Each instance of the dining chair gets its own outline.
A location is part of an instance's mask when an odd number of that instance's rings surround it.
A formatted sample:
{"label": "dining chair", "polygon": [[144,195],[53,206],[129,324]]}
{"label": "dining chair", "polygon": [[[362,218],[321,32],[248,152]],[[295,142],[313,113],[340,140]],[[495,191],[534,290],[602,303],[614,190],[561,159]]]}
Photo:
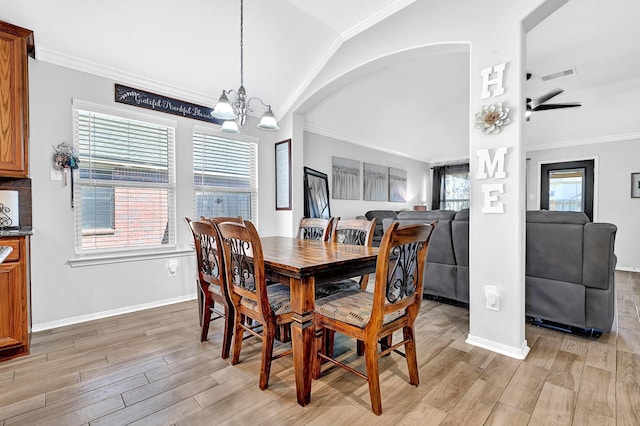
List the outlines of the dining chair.
{"label": "dining chair", "polygon": [[[273,353],[277,327],[292,323],[289,287],[278,283],[267,285],[265,274],[264,259],[260,238],[253,224],[245,220],[243,224],[224,222],[217,224],[221,237],[230,297],[235,311],[233,348],[231,359],[233,365],[238,364],[245,331],[262,339],[262,349],[259,387],[264,391],[268,386],[271,364],[272,360],[291,354],[293,350],[288,350],[275,355]],[[254,320],[254,325],[246,324],[245,317]]]}
{"label": "dining chair", "polygon": [[[331,232],[330,241],[342,244],[347,244],[365,246],[372,246],[373,239],[376,222],[375,218],[371,220],[365,219],[340,219],[334,220]],[[361,276],[356,280],[351,278],[345,279],[326,285],[320,286],[316,288],[316,297],[324,297],[340,291],[360,289],[366,290],[368,282],[369,274]]]}
{"label": "dining chair", "polygon": [[[358,245],[372,247],[374,232],[376,224],[376,218],[371,219],[338,219],[333,222],[330,240],[337,243]],[[369,273],[359,277],[357,281],[353,278],[349,278],[328,284],[316,287],[315,291],[316,299],[329,296],[342,291],[362,289],[360,290],[366,290],[369,279]],[[327,330],[326,343],[326,352],[330,357],[333,353],[334,343],[334,332]],[[363,355],[364,351],[364,346],[362,341],[357,341],[357,355]]]}
{"label": "dining chair", "polygon": [[[207,220],[193,221],[189,218],[185,218],[193,236],[197,262],[199,291],[202,297],[202,302],[200,306],[201,326],[200,341],[207,341],[210,322],[215,319],[224,318],[225,325],[223,335],[222,352],[221,356],[224,360],[229,357],[233,327],[233,307],[227,289],[224,265],[219,249],[221,240],[218,232],[214,224]],[[222,306],[222,310],[217,309],[216,304]],[[212,312],[218,315],[212,318]]]}
{"label": "dining chair", "polygon": [[300,239],[324,241],[328,241],[330,236],[332,223],[334,218],[325,219],[321,218],[314,218],[302,217],[299,222],[297,238]]}
{"label": "dining chair", "polygon": [[[329,361],[351,372],[368,381],[372,410],[377,415],[382,414],[379,371],[379,358],[395,351],[406,358],[410,383],[417,386],[420,382],[417,363],[414,324],[419,311],[422,298],[423,277],[429,241],[436,223],[400,227],[394,222],[386,231],[381,242],[376,265],[374,291],[352,290],[340,292],[316,301],[314,316],[314,323],[316,335],[314,354],[313,376],[316,380],[321,374],[321,360]],[[325,353],[325,342],[326,330],[333,330],[364,342],[365,351],[366,375],[335,359]],[[382,350],[378,351],[378,344],[398,330],[403,330],[403,340],[388,347],[382,343]],[[406,349],[404,354],[397,349],[402,345]]]}

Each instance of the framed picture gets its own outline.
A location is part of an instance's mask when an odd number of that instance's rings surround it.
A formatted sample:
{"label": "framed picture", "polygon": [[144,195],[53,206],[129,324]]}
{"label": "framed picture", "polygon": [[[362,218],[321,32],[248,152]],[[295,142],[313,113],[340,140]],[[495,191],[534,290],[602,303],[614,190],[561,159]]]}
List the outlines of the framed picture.
{"label": "framed picture", "polygon": [[389,167],[389,173],[388,171],[389,181],[389,202],[406,202],[407,194],[407,171],[405,170]]}
{"label": "framed picture", "polygon": [[331,216],[329,198],[329,191],[327,174],[304,166],[304,217],[329,219]]}
{"label": "framed picture", "polygon": [[363,175],[364,179],[363,184],[363,199],[369,201],[388,201],[388,167],[369,163],[363,163]]}
{"label": "framed picture", "polygon": [[337,199],[341,199],[360,200],[360,161],[348,159],[332,156],[332,198]]}
{"label": "framed picture", "polygon": [[640,172],[636,172],[638,173],[631,173],[631,198],[640,198]]}
{"label": "framed picture", "polygon": [[275,184],[276,194],[276,210],[292,210],[291,179],[291,139],[275,143],[275,176],[276,180]]}

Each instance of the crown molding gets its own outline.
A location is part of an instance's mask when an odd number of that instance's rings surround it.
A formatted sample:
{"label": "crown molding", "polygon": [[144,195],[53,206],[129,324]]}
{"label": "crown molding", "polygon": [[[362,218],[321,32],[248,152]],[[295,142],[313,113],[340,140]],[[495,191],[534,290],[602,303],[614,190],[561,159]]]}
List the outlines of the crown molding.
{"label": "crown molding", "polygon": [[42,61],[98,76],[126,84],[135,86],[136,88],[149,91],[182,100],[205,105],[209,105],[217,100],[215,97],[208,97],[204,96],[200,93],[187,89],[151,79],[134,74],[128,73],[96,63],[65,55],[58,52],[42,48],[39,48],[37,52],[38,60]]}
{"label": "crown molding", "polygon": [[615,135],[611,135],[599,137],[583,139],[563,141],[532,146],[527,146],[526,151],[537,151],[551,149],[555,149],[585,145],[593,144],[617,142],[638,139],[640,139],[640,131],[635,133],[632,133]]}
{"label": "crown molding", "polygon": [[409,158],[427,163],[429,163],[428,159],[412,154],[403,153],[396,150],[379,147],[355,138],[329,130],[313,126],[305,123],[303,129],[307,132],[349,143],[367,148],[373,150],[405,158]]}

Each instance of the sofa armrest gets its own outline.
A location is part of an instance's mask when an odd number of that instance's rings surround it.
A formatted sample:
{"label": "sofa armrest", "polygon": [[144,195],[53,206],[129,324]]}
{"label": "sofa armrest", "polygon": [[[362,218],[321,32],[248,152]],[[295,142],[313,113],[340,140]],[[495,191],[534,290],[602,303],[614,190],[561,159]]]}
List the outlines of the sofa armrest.
{"label": "sofa armrest", "polygon": [[584,228],[583,273],[583,283],[586,287],[597,288],[607,290],[613,282],[613,277],[617,259],[614,253],[615,237],[617,230],[616,225],[605,223],[587,223]]}

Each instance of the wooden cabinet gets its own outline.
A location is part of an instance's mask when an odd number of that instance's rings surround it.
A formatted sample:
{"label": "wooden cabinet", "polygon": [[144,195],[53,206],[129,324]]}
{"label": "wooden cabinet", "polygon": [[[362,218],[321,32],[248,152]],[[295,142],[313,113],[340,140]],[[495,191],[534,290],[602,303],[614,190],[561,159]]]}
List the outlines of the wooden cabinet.
{"label": "wooden cabinet", "polygon": [[29,350],[30,324],[30,287],[28,271],[29,251],[28,236],[0,238],[0,245],[12,246],[13,251],[0,266],[0,360],[28,354]]}
{"label": "wooden cabinet", "polygon": [[0,21],[0,176],[17,177],[28,177],[29,114],[28,97],[28,54],[33,55],[34,49],[33,32],[23,28]]}

